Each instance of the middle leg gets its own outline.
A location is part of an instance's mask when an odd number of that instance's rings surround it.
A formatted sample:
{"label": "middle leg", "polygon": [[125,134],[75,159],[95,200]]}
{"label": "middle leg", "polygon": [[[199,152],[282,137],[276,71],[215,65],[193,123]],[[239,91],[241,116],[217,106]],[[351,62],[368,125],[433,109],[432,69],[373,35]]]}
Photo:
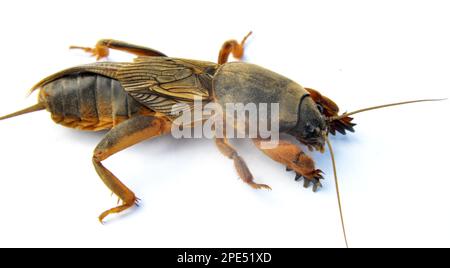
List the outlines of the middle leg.
{"label": "middle leg", "polygon": [[250,186],[255,189],[266,189],[271,190],[270,186],[263,184],[258,184],[253,181],[253,176],[247,166],[244,160],[239,156],[237,152],[228,142],[225,138],[216,138],[215,140],[218,148],[221,152],[223,154],[234,161],[235,168],[240,178],[246,183]]}

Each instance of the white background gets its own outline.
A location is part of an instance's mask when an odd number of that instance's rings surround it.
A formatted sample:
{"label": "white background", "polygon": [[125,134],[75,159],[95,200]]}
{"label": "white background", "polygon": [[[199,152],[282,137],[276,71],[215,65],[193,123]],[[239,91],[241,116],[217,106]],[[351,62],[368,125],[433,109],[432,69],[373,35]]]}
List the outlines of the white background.
{"label": "white background", "polygon": [[[93,45],[100,38],[112,38],[149,46],[162,51],[171,56],[215,61],[222,42],[231,38],[241,39],[250,29],[255,33],[248,43],[245,60],[276,71],[306,86],[317,89],[337,102],[344,112],[368,106],[411,99],[449,97],[450,81],[450,9],[447,1],[266,1],[73,1],[2,1],[0,5],[0,69],[1,81],[0,114],[5,114],[35,103],[35,96],[25,99],[26,91],[43,77],[64,68],[94,61],[83,53],[68,50],[69,45]],[[115,205],[115,199],[99,179],[91,164],[91,153],[104,133],[89,133],[58,126],[51,121],[47,112],[35,113],[0,122],[0,246],[73,247],[85,246],[164,247],[343,247],[343,243],[329,155],[314,154],[318,167],[326,172],[324,187],[316,194],[294,181],[294,175],[255,149],[249,141],[233,141],[247,162],[257,181],[268,184],[274,189],[270,192],[253,190],[238,179],[231,161],[220,154],[211,140],[176,140],[168,136],[141,143],[108,159],[105,164],[142,199],[141,207],[118,216],[110,217],[104,226],[96,220],[99,213]],[[450,247],[450,193],[448,124],[449,101],[435,103],[424,103],[369,112],[355,116],[357,133],[333,138],[349,242],[351,247]],[[112,60],[130,60],[128,56],[114,52]]]}

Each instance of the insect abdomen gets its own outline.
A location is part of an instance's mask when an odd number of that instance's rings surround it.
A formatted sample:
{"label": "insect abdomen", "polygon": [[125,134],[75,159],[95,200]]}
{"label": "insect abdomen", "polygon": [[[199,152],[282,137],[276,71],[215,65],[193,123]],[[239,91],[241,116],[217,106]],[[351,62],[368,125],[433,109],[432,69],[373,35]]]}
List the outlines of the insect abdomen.
{"label": "insect abdomen", "polygon": [[45,104],[46,108],[51,114],[52,118],[55,122],[68,127],[86,130],[96,130],[110,129],[115,125],[139,113],[152,113],[149,109],[140,104],[127,94],[118,81],[104,76],[91,73],[81,73],[62,77],[47,84],[42,87],[39,94],[39,101]]}

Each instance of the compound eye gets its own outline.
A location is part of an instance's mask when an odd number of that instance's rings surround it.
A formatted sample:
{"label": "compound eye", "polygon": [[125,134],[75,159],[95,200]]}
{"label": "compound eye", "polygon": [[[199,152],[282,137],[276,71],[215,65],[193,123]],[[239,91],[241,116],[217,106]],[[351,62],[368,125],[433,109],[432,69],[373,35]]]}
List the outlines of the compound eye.
{"label": "compound eye", "polygon": [[324,111],[324,110],[322,106],[323,105],[317,104],[317,108],[322,115]]}

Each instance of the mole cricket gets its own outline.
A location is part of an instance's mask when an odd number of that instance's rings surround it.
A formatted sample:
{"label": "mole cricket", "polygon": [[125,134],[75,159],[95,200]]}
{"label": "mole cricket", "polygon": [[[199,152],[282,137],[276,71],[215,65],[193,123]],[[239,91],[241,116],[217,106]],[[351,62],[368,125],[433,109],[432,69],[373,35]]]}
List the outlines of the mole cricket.
{"label": "mole cricket", "polygon": [[[94,63],[72,67],[48,76],[33,86],[30,92],[39,90],[37,104],[0,118],[1,120],[40,110],[47,110],[55,122],[67,127],[89,131],[109,130],[93,151],[92,162],[98,175],[104,183],[119,199],[122,203],[100,214],[99,219],[101,223],[109,214],[121,212],[137,204],[139,200],[132,191],[102,164],[103,160],[118,152],[144,140],[171,133],[175,118],[172,109],[175,105],[182,104],[192,110],[195,101],[212,102],[222,107],[229,103],[257,104],[266,103],[275,103],[279,105],[278,119],[279,132],[292,136],[309,149],[324,152],[327,143],[332,161],[338,202],[344,239],[348,247],[332,148],[327,135],[346,134],[346,131],[354,132],[354,125],[351,115],[370,110],[416,102],[435,101],[443,99],[426,99],[387,104],[362,109],[347,113],[339,114],[339,106],[329,98],[314,89],[305,87],[281,75],[256,65],[243,62],[227,62],[230,54],[240,60],[243,56],[245,43],[251,32],[240,42],[233,40],[226,41],[221,47],[217,62],[212,62],[168,57],[157,50],[112,39],[102,39],[93,47],[70,46],[71,49],[81,49],[100,60],[107,57],[111,49],[119,50],[131,53],[137,56],[133,62],[121,62],[99,61]],[[313,192],[322,186],[323,172],[315,166],[314,160],[297,145],[282,138],[274,148],[266,148],[262,145],[265,139],[258,136],[252,138],[254,145],[273,160],[286,166],[286,170],[295,172],[295,181],[302,180],[305,188],[312,184]],[[268,185],[256,182],[245,162],[234,147],[229,144],[227,137],[214,137],[219,151],[232,161],[241,180],[254,189],[271,189]]]}

